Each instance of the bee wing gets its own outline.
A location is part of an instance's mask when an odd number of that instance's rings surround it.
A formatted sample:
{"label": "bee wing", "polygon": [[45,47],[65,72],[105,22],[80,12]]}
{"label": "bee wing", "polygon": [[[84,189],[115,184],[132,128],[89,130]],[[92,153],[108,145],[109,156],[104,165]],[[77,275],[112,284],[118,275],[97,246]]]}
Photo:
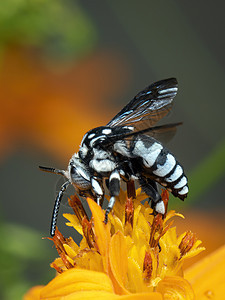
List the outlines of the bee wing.
{"label": "bee wing", "polygon": [[163,143],[164,144],[168,143],[174,136],[175,135],[177,130],[177,126],[183,125],[182,124],[182,122],[178,122],[180,123],[175,123],[158,126],[153,127],[138,131],[133,132],[133,134],[131,133],[123,138],[128,139],[133,139],[133,137],[141,134],[142,135],[153,137],[155,139]]}
{"label": "bee wing", "polygon": [[107,125],[111,127],[120,126],[130,126],[134,127],[134,130],[137,131],[143,130],[151,127],[166,115],[168,114],[172,107],[173,100],[177,93],[178,88],[177,80],[174,78],[169,78],[152,84],[142,91],[140,92],[123,108]]}
{"label": "bee wing", "polygon": [[178,126],[182,125],[181,121],[180,123],[175,123],[158,126],[153,127],[149,128],[144,128],[146,129],[136,131],[124,132],[120,134],[111,135],[107,136],[107,139],[97,141],[95,145],[96,147],[97,143],[100,146],[107,147],[119,140],[125,140],[123,139],[129,140],[133,140],[135,136],[142,135],[142,139],[146,138],[148,140],[149,136],[163,143],[167,143],[175,134]]}

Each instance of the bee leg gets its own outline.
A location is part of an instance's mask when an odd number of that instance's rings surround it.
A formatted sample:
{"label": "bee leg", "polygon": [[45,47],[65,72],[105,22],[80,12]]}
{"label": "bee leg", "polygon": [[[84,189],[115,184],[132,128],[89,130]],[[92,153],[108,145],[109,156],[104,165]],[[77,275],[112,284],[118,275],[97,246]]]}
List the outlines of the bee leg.
{"label": "bee leg", "polygon": [[107,224],[108,220],[108,215],[109,213],[112,209],[114,205],[116,199],[115,197],[119,195],[120,189],[120,175],[118,171],[119,170],[115,170],[110,174],[109,181],[109,187],[110,199],[107,207],[105,213],[105,218],[104,223]]}
{"label": "bee leg", "polygon": [[143,191],[150,197],[151,203],[151,207],[153,208],[154,212],[164,214],[165,212],[165,207],[160,195],[158,192],[156,182],[150,179],[151,178],[140,177],[139,180],[140,185]]}
{"label": "bee leg", "polygon": [[105,179],[105,183],[107,188],[109,189],[109,179]]}
{"label": "bee leg", "polygon": [[97,204],[101,206],[103,202],[104,197],[104,193],[103,191],[101,179],[96,177],[92,177],[91,180],[91,184],[93,191],[96,196],[96,200]]}

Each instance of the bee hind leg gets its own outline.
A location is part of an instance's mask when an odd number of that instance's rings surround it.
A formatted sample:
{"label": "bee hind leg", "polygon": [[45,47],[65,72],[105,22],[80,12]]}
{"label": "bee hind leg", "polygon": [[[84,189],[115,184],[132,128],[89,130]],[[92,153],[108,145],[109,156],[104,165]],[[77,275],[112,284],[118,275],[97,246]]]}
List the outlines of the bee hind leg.
{"label": "bee hind leg", "polygon": [[149,197],[149,201],[151,201],[151,207],[155,213],[159,213],[164,214],[165,212],[165,207],[161,197],[158,191],[156,182],[148,178],[142,176],[142,177],[139,178],[139,182],[142,189]]}

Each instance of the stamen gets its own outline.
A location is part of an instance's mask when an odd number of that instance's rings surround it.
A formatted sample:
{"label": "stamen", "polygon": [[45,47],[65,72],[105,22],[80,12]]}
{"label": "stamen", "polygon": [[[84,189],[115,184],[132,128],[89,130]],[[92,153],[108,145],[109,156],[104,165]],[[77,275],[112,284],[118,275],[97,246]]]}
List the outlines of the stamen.
{"label": "stamen", "polygon": [[58,265],[53,262],[51,265],[51,267],[53,267],[59,274],[63,273],[63,269],[58,266],[56,266]]}
{"label": "stamen", "polygon": [[179,246],[180,251],[181,255],[181,257],[185,255],[186,253],[190,251],[194,244],[196,240],[196,238],[195,234],[190,231],[187,231],[186,235],[183,238]]}
{"label": "stamen", "polygon": [[133,199],[131,198],[127,198],[127,200],[125,206],[125,224],[127,223],[131,224],[132,229],[133,227],[133,222],[134,212],[134,208]]}
{"label": "stamen", "polygon": [[81,223],[84,236],[87,242],[90,249],[93,248],[97,247],[96,246],[94,235],[94,233],[92,227],[92,222],[88,220],[86,216],[84,216]]}
{"label": "stamen", "polygon": [[64,264],[67,269],[69,269],[75,267],[71,264],[67,258],[67,254],[64,247],[64,244],[67,243],[65,238],[63,236],[56,227],[55,235],[52,239],[55,245],[56,249]]}
{"label": "stamen", "polygon": [[154,218],[153,221],[150,236],[149,244],[151,248],[154,248],[158,246],[158,244],[159,240],[162,235],[163,229],[163,223],[162,216],[161,214],[157,214]]}
{"label": "stamen", "polygon": [[80,199],[75,195],[72,195],[69,199],[68,197],[68,202],[71,207],[72,208],[80,223],[81,225],[82,223],[82,221],[85,216],[88,221],[88,217],[85,210],[84,209]]}
{"label": "stamen", "polygon": [[153,269],[152,258],[150,251],[146,251],[144,260],[143,265],[143,279],[148,282],[150,281]]}
{"label": "stamen", "polygon": [[128,198],[126,199],[125,208],[125,219],[124,232],[126,236],[132,236],[133,228],[134,211],[134,207],[133,198]]}

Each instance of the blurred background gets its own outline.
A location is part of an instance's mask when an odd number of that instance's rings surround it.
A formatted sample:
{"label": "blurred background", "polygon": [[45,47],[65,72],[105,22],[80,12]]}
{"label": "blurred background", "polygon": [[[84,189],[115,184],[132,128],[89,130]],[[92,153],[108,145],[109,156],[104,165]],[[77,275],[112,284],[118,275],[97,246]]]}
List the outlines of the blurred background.
{"label": "blurred background", "polygon": [[[193,2],[173,0],[163,1],[111,0],[85,0],[81,1],[69,0],[2,0],[0,4],[0,162],[1,173],[0,188],[1,193],[0,212],[0,298],[6,300],[21,299],[23,293],[30,287],[37,284],[46,284],[55,274],[48,264],[57,256],[51,242],[41,238],[49,236],[50,220],[59,177],[38,171],[38,165],[66,168],[71,155],[76,151],[85,132],[95,127],[106,124],[119,110],[141,90],[152,82],[170,77],[177,77],[179,84],[179,91],[172,113],[164,119],[164,123],[184,121],[174,139],[167,145],[183,165],[189,178],[190,192],[188,199],[183,203],[177,199],[171,199],[170,206],[185,214],[185,220],[179,221],[179,232],[189,229],[197,233],[207,250],[200,255],[204,256],[224,243],[225,232],[224,209],[225,151],[224,120],[225,100],[225,77],[224,2],[217,0],[209,2],[201,0]],[[62,213],[71,211],[64,205],[60,210],[59,227],[62,232],[66,232]]]}

